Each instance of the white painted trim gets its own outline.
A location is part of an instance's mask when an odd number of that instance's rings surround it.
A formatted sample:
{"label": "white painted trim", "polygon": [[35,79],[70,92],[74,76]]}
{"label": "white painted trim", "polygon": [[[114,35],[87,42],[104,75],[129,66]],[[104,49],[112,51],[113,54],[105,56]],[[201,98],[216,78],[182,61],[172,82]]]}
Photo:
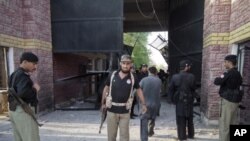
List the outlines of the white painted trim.
{"label": "white painted trim", "polygon": [[238,44],[233,44],[231,50],[231,54],[237,55],[238,51]]}
{"label": "white painted trim", "polygon": [[14,64],[14,49],[13,48],[9,48],[7,53],[8,65],[9,75],[13,73],[15,69]]}

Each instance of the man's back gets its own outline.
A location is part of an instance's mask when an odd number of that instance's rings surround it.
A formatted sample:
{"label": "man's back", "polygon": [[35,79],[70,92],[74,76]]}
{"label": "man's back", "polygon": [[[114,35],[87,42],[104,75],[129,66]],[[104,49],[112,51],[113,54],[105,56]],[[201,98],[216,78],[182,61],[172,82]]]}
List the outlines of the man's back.
{"label": "man's back", "polygon": [[195,87],[195,78],[193,74],[186,72],[181,72],[179,73],[174,75],[172,80],[174,84],[175,88],[175,90],[180,89],[183,91],[194,91]]}
{"label": "man's back", "polygon": [[161,81],[158,77],[154,76],[149,75],[151,76],[146,77],[141,80],[140,85],[143,91],[143,93],[147,106],[152,107],[159,106],[160,102],[160,94],[161,86],[162,82]]}
{"label": "man's back", "polygon": [[[172,78],[169,88],[169,91],[171,99],[173,100],[173,96],[175,95],[177,91],[181,91],[183,95],[179,95],[178,99],[176,102],[176,107],[177,115],[180,116],[192,116],[193,107],[193,103],[195,86],[195,78],[193,74],[186,72],[180,72],[179,74],[175,74]],[[180,98],[181,97],[183,98]]]}

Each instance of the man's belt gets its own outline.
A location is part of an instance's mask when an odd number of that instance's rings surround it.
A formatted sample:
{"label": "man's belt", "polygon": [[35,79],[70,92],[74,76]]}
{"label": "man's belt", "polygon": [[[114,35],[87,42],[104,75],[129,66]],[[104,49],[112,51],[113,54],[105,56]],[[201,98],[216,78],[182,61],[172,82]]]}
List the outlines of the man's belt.
{"label": "man's belt", "polygon": [[112,105],[117,106],[126,106],[126,103],[120,103],[112,102]]}

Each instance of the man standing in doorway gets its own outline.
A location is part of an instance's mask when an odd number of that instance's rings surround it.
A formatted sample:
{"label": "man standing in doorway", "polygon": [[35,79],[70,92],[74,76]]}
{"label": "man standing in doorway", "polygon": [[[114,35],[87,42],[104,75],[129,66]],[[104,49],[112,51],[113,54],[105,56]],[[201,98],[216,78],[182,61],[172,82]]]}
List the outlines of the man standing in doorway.
{"label": "man standing in doorway", "polygon": [[141,115],[141,130],[140,128],[141,134],[141,141],[148,141],[148,136],[152,136],[154,133],[155,120],[157,116],[159,108],[160,108],[160,94],[162,82],[161,81],[158,77],[157,74],[157,69],[154,67],[150,67],[149,70],[149,76],[142,79],[140,83],[140,85],[143,91],[143,93],[147,107],[147,111],[146,113]]}
{"label": "man standing in doorway", "polygon": [[[40,87],[37,83],[33,83],[29,75],[35,71],[36,71],[37,67],[38,57],[34,54],[30,52],[24,52],[21,57],[20,60],[20,67],[14,72],[12,74],[9,79],[9,88],[14,88],[18,97],[23,100],[26,104],[30,106],[34,113],[32,114],[35,114],[35,107],[37,106],[38,102],[37,97],[37,93],[40,89]],[[11,122],[12,124],[15,141],[38,141],[40,140],[39,135],[39,131],[37,123],[34,120],[31,116],[25,112],[12,95],[8,95],[10,96],[8,97],[10,113],[9,112]]]}
{"label": "man standing in doorway", "polygon": [[120,141],[129,141],[129,127],[130,113],[130,109],[132,105],[132,103],[131,99],[134,99],[131,96],[134,88],[137,89],[137,93],[140,100],[142,104],[142,113],[145,113],[147,110],[142,91],[139,85],[138,81],[131,72],[132,58],[128,55],[122,55],[121,58],[120,65],[120,69],[111,73],[108,78],[105,86],[103,91],[102,108],[103,111],[106,107],[107,109],[107,123],[108,137],[108,141],[116,141],[118,127],[119,127],[120,135]]}
{"label": "man standing in doorway", "polygon": [[239,103],[242,99],[243,93],[242,94],[240,90],[240,86],[242,83],[242,78],[240,72],[236,70],[237,56],[235,55],[229,55],[225,57],[224,65],[227,71],[219,77],[215,78],[214,84],[220,86],[219,94],[220,94],[221,99],[220,110],[219,129],[219,133],[220,141],[229,141],[229,130],[230,124],[237,124],[237,112],[239,104]]}
{"label": "man standing in doorway", "polygon": [[191,68],[191,62],[188,60],[184,60],[180,62],[180,72],[177,74],[173,75],[169,85],[169,93],[172,100],[176,105],[176,117],[177,129],[178,139],[181,140],[185,140],[187,139],[186,130],[186,126],[188,129],[188,138],[194,138],[194,134],[193,113],[193,105],[195,90],[195,78],[193,74],[189,73],[189,72]]}

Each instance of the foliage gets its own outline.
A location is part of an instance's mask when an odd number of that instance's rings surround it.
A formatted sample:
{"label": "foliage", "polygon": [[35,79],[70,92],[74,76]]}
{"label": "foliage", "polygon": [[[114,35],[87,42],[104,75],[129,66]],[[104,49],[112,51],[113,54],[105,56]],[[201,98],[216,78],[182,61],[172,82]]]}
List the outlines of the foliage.
{"label": "foliage", "polygon": [[146,47],[148,43],[147,42],[147,38],[149,34],[144,32],[145,33],[139,32],[141,33],[125,33],[124,36],[124,44],[134,47],[133,51],[132,56],[133,61],[137,69],[138,68],[139,68],[141,64],[149,64],[150,58],[150,52]]}

